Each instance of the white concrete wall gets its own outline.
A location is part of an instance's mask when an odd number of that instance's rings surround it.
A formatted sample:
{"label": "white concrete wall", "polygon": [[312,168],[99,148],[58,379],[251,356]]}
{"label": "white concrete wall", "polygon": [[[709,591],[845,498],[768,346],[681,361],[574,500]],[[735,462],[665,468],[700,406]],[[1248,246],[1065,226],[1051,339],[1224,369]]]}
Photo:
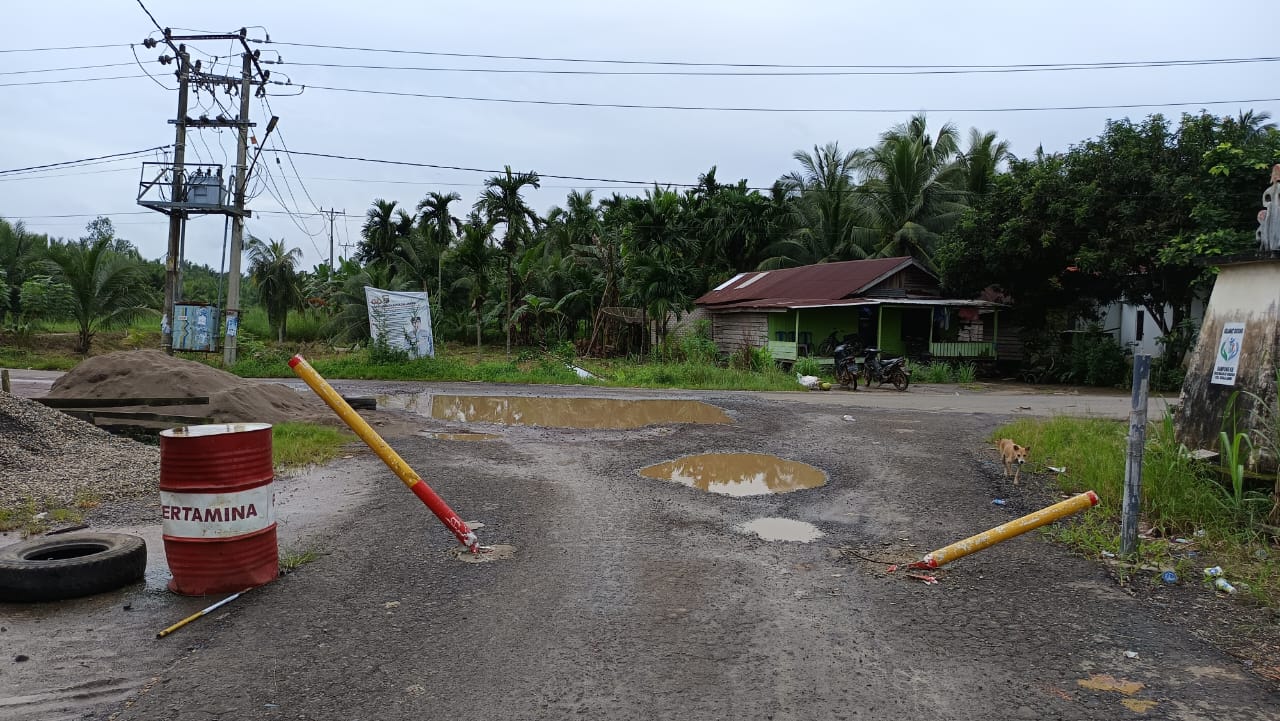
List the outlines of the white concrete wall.
{"label": "white concrete wall", "polygon": [[[1101,313],[1099,322],[1105,331],[1109,331],[1128,352],[1159,357],[1163,349],[1159,341],[1164,335],[1146,307],[1125,302],[1115,302],[1105,307]],[[1190,310],[1191,319],[1198,324],[1204,319],[1205,305],[1203,300],[1195,299]],[[1164,312],[1166,324],[1172,324],[1172,309],[1166,305]],[[1142,339],[1138,340],[1138,314],[1141,310],[1143,328]],[[1084,328],[1087,323],[1081,323],[1079,327]]]}

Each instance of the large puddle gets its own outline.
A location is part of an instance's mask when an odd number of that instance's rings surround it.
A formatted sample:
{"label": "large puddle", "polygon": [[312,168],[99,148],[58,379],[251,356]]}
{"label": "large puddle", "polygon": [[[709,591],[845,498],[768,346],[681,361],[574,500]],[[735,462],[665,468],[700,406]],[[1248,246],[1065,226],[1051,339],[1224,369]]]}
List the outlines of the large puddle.
{"label": "large puddle", "polygon": [[634,400],[591,398],[556,398],[513,396],[470,396],[430,394],[378,396],[379,409],[407,410],[441,420],[456,422],[470,422],[583,429],[626,429],[665,424],[726,424],[732,421],[722,409],[699,401],[646,399]]}
{"label": "large puddle", "polygon": [[826,482],[826,475],[822,470],[799,462],[786,460],[772,455],[745,453],[715,453],[689,456],[641,469],[640,474],[646,477],[674,481],[703,491],[732,496],[748,496],[786,493],[823,486]]}

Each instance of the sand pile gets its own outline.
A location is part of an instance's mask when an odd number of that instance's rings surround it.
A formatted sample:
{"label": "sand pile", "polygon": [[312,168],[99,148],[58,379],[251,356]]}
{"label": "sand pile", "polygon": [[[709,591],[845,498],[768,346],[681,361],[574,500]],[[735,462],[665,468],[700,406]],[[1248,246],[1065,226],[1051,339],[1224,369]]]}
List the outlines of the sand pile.
{"label": "sand pile", "polygon": [[30,400],[0,392],[0,508],[13,507],[32,499],[37,503],[53,502],[61,506],[101,500],[119,500],[157,491],[159,474],[159,448],[117,436]]}
{"label": "sand pile", "polygon": [[173,415],[208,416],[219,422],[242,422],[329,421],[333,415],[309,390],[305,395],[280,384],[264,383],[245,379],[200,363],[170,356],[160,351],[144,350],[119,352],[88,358],[54,383],[49,396],[67,398],[125,398],[160,397],[169,398],[210,397],[210,404],[154,407],[146,410]]}

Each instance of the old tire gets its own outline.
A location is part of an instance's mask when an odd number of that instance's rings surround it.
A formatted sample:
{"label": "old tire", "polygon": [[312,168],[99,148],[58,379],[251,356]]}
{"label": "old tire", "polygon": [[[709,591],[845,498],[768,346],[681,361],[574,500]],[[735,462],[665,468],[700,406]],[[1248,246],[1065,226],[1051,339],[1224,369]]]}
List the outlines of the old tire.
{"label": "old tire", "polygon": [[15,602],[33,602],[58,600],[90,595],[118,588],[142,579],[146,565],[146,548],[144,540],[132,535],[109,533],[81,533],[54,537],[45,537],[0,548],[0,601]]}
{"label": "old tire", "polygon": [[901,391],[906,391],[909,384],[909,376],[903,369],[897,368],[890,375],[890,381],[896,390]]}

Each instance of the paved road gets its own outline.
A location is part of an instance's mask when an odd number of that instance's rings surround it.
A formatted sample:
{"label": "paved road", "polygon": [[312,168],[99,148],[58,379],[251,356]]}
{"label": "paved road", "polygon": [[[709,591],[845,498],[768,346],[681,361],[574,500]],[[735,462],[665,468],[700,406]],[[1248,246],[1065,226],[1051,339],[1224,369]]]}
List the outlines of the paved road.
{"label": "paved road", "polygon": [[[1128,393],[1089,388],[1035,387],[1019,384],[998,383],[969,386],[916,384],[903,394],[886,387],[853,392],[837,390],[829,392],[747,392],[722,394],[731,397],[739,395],[772,400],[785,404],[801,404],[843,408],[861,408],[866,407],[939,412],[1042,415],[1061,414],[1127,418],[1130,400]],[[458,393],[511,393],[534,395],[544,392],[549,386],[497,386],[492,384],[333,380],[333,384],[344,393],[357,394],[402,393],[429,390]],[[61,371],[12,370],[14,394],[30,397],[44,396]],[[557,394],[623,397],[634,391],[584,386],[554,387]],[[1156,394],[1151,398],[1151,412],[1155,418],[1175,397],[1167,399]],[[297,379],[265,379],[261,382],[282,383],[304,391],[305,385]],[[700,392],[663,391],[663,395],[674,397],[700,397]]]}
{"label": "paved road", "polygon": [[[206,637],[126,706],[114,706],[119,721],[219,719],[838,719],[861,718],[986,719],[1112,719],[1133,717],[1192,719],[1280,719],[1280,695],[1273,684],[1257,677],[1161,610],[1208,592],[1192,587],[1157,591],[1155,604],[1122,592],[1098,565],[1030,534],[956,563],[931,587],[842,553],[848,547],[880,560],[902,560],[1006,520],[1044,501],[1005,486],[984,440],[1003,416],[862,408],[851,423],[825,400],[796,402],[746,394],[698,394],[731,412],[734,424],[604,431],[492,428],[502,439],[474,444],[404,436],[395,445],[466,518],[484,521],[483,540],[517,547],[513,560],[467,565],[450,557],[451,539],[386,470],[367,471],[371,492],[320,541],[331,554],[254,593],[194,638]],[[737,499],[637,476],[637,468],[682,455],[710,451],[762,451],[816,465],[830,475],[825,487],[783,495]],[[761,516],[813,522],[826,536],[810,544],[766,542],[734,528]],[[443,430],[458,426],[410,417],[412,428]],[[689,395],[610,391],[617,396]],[[1011,499],[1004,509],[990,504],[994,495]],[[579,389],[540,389],[543,393],[580,394]]]}

